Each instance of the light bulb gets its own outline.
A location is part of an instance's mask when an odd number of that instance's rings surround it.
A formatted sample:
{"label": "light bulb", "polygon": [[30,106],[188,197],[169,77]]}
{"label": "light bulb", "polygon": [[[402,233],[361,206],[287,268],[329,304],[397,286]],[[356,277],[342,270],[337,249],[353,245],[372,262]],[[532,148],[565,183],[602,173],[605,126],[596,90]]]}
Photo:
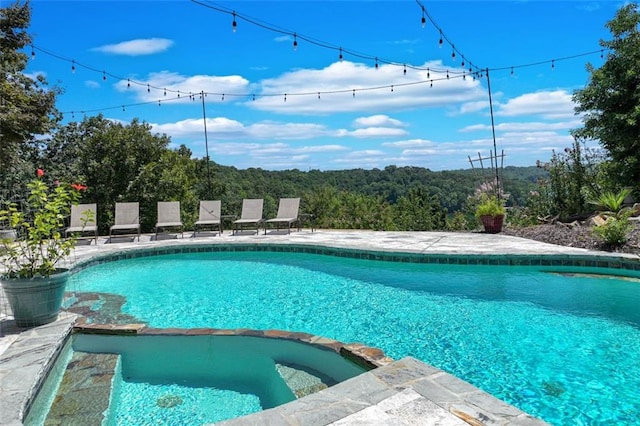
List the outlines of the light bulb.
{"label": "light bulb", "polygon": [[422,28],[424,28],[426,24],[426,19],[424,15],[423,15],[421,20],[421,24]]}
{"label": "light bulb", "polygon": [[233,12],[232,33],[233,32],[235,33],[237,29],[236,14],[237,13]]}
{"label": "light bulb", "polygon": [[297,41],[297,37],[295,33],[294,32],[294,36],[293,47],[294,51],[297,50],[298,43]]}
{"label": "light bulb", "polygon": [[71,69],[72,73],[76,74],[75,73],[76,69],[75,67],[75,63],[76,62],[72,61],[72,65]]}
{"label": "light bulb", "polygon": [[340,50],[339,57],[339,61],[343,62],[341,61],[343,61],[343,56],[342,49],[340,46],[339,52]]}

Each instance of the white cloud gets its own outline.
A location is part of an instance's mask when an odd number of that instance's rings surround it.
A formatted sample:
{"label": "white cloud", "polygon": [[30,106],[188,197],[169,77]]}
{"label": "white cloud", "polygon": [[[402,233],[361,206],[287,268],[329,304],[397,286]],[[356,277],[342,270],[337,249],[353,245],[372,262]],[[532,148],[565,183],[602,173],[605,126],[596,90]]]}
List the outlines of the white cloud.
{"label": "white cloud", "polygon": [[482,100],[478,101],[464,103],[460,108],[459,111],[460,114],[475,113],[489,108],[489,104],[488,100]]}
{"label": "white cloud", "polygon": [[96,89],[101,87],[99,83],[93,80],[85,80],[84,83],[85,86],[92,89]]}
{"label": "white cloud", "polygon": [[[377,67],[345,61],[334,63],[322,69],[300,69],[285,73],[277,77],[260,81],[256,100],[246,104],[251,108],[287,114],[324,114],[359,111],[367,112],[394,111],[449,106],[465,102],[471,102],[487,97],[480,83],[469,78],[465,80],[454,73],[463,71],[454,68],[446,69],[441,62],[432,62],[422,65],[423,71],[411,70],[405,75],[401,67],[384,64]],[[450,79],[445,78],[448,72]]]}
{"label": "white cloud", "polygon": [[500,104],[496,113],[497,116],[525,116],[538,115],[547,119],[558,119],[572,117],[574,116],[574,105],[571,94],[565,90],[556,90],[554,91],[543,91],[525,94],[509,100],[505,104]]}
{"label": "white cloud", "polygon": [[146,79],[120,80],[114,87],[121,92],[131,91],[136,94],[139,100],[147,102],[162,99],[166,99],[173,103],[180,102],[191,102],[190,95],[199,97],[201,92],[221,94],[219,98],[213,95],[207,95],[206,102],[231,102],[238,99],[227,95],[223,98],[222,94],[228,93],[235,94],[248,92],[249,81],[240,76],[235,75],[225,76],[213,76],[203,75],[185,76],[177,73],[165,71],[150,74]]}
{"label": "white cloud", "polygon": [[151,38],[147,39],[139,39],[127,41],[115,44],[105,45],[91,49],[91,50],[105,53],[121,55],[134,56],[148,55],[163,52],[170,48],[173,44],[172,40],[161,38]]}
{"label": "white cloud", "polygon": [[355,131],[349,132],[342,136],[351,136],[361,138],[384,137],[397,137],[406,135],[408,132],[403,129],[392,128],[378,127],[371,127],[363,129],[356,129]]}
{"label": "white cloud", "polygon": [[[575,120],[554,122],[539,122],[535,121],[531,122],[514,122],[500,123],[494,126],[496,131],[530,131],[557,130],[568,130],[579,127],[582,123],[580,119]],[[491,126],[486,124],[478,124],[467,126],[459,130],[460,132],[491,131]]]}
{"label": "white cloud", "polygon": [[[208,137],[223,139],[235,139],[239,138],[258,139],[303,140],[326,136],[337,136],[336,132],[329,130],[323,125],[312,123],[288,123],[265,121],[246,125],[238,121],[223,117],[209,117],[206,123]],[[164,133],[174,138],[199,137],[204,135],[204,124],[202,118],[193,118],[172,123],[152,124],[153,132]]]}
{"label": "white cloud", "polygon": [[361,117],[356,119],[353,123],[354,127],[359,128],[375,126],[376,127],[402,127],[405,125],[399,120],[393,119],[386,115],[379,114],[366,117]]}

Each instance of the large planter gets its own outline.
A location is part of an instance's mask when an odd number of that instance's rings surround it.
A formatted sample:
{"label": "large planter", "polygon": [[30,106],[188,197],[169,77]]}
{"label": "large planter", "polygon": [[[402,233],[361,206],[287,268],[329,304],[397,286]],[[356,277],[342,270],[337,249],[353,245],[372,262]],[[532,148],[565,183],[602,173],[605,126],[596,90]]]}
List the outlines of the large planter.
{"label": "large planter", "polygon": [[11,307],[17,327],[31,327],[46,324],[55,321],[60,310],[69,273],[66,269],[48,277],[26,278],[22,279],[2,278],[0,282]]}
{"label": "large planter", "polygon": [[480,216],[480,219],[484,227],[485,233],[493,233],[493,234],[501,232],[503,225],[504,215],[500,215],[492,216],[489,215],[485,216]]}

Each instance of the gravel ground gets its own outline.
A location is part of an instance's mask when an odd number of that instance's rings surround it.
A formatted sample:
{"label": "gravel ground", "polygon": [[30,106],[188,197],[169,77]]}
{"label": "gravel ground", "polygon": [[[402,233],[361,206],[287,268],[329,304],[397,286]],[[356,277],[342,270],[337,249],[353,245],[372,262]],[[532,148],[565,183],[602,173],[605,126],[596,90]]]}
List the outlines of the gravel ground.
{"label": "gravel ground", "polygon": [[521,237],[534,240],[553,244],[612,252],[629,253],[640,255],[640,222],[634,221],[634,227],[628,236],[627,243],[620,247],[612,247],[607,245],[593,233],[591,227],[586,222],[582,223],[575,222],[568,224],[558,222],[549,224],[543,224],[529,227],[519,228],[506,227],[502,232],[503,234]]}

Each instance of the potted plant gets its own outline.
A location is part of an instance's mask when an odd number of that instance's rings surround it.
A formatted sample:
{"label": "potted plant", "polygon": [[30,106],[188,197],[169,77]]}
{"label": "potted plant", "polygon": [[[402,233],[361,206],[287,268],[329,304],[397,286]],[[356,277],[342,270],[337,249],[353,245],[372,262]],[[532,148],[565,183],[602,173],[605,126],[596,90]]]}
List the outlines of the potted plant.
{"label": "potted plant", "polygon": [[0,283],[8,299],[17,325],[21,327],[35,326],[51,322],[56,319],[63,299],[66,283],[69,275],[68,270],[58,267],[58,263],[71,253],[76,243],[75,237],[64,238],[62,234],[65,220],[70,212],[71,204],[79,200],[79,190],[86,188],[82,185],[69,185],[57,183],[50,189],[43,179],[44,173],[43,169],[38,169],[37,178],[28,183],[29,196],[19,210],[17,203],[9,201],[0,211],[0,224],[15,231],[15,238],[3,238],[0,243]]}
{"label": "potted plant", "polygon": [[502,229],[506,210],[504,204],[504,200],[500,199],[496,196],[483,193],[480,197],[476,210],[475,215],[483,224],[485,232],[490,233],[499,233]]}

